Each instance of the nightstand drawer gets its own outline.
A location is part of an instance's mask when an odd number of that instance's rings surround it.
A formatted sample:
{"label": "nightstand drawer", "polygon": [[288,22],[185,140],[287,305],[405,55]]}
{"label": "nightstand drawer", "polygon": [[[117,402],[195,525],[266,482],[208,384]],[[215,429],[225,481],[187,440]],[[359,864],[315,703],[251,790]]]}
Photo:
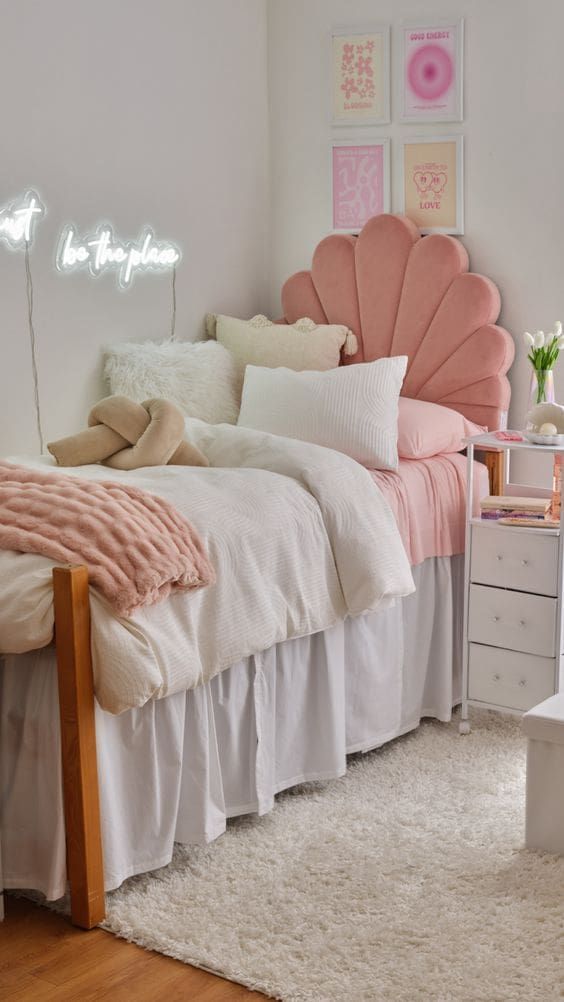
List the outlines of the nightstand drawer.
{"label": "nightstand drawer", "polygon": [[556,654],[555,633],[557,599],[478,585],[470,585],[468,637],[471,641],[551,658]]}
{"label": "nightstand drawer", "polygon": [[473,582],[552,596],[558,595],[558,538],[554,536],[542,536],[542,530],[531,532],[500,526],[496,528],[490,527],[473,526],[470,577]]}
{"label": "nightstand drawer", "polygon": [[469,665],[468,698],[512,709],[526,711],[545,699],[554,694],[554,660],[513,651],[507,651],[471,643],[469,647]]}

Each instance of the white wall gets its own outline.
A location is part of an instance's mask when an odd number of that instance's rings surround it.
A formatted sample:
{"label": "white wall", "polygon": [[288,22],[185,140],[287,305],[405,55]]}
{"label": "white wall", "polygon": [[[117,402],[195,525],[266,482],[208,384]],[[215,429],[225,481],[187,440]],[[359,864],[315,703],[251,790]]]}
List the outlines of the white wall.
{"label": "white wall", "polygon": [[[0,204],[35,186],[49,212],[38,228],[32,254],[43,423],[47,440],[81,429],[89,406],[105,392],[100,375],[100,347],[113,340],[167,336],[170,322],[171,292],[169,276],[139,276],[130,291],[118,292],[113,276],[58,275],[52,257],[62,223],[73,220],[82,231],[107,218],[123,238],[135,238],[143,223],[152,225],[158,236],[177,242],[184,252],[177,276],[177,336],[187,338],[198,336],[205,311],[216,310],[247,316],[267,307],[268,139],[266,84],[266,0],[19,0],[2,4],[2,56],[0,63],[2,157]],[[25,305],[23,257],[1,246],[0,251],[0,455],[37,450]]]}
{"label": "white wall", "polygon": [[[465,16],[465,121],[422,127],[397,125],[397,96],[392,89],[392,125],[369,129],[334,129],[335,136],[384,135],[392,136],[392,210],[399,211],[399,145],[393,141],[404,134],[462,132],[465,137],[466,244],[473,269],[491,277],[500,287],[503,305],[501,321],[517,338],[517,359],[511,374],[513,393],[510,423],[520,428],[527,404],[529,374],[519,334],[525,329],[548,328],[556,318],[564,320],[564,105],[561,74],[564,3],[558,0],[436,0],[431,4],[411,3],[406,0],[269,0],[269,73],[273,204],[271,310],[279,311],[279,288],[291,272],[309,265],[314,244],[331,228],[329,145],[331,139],[328,34],[332,26],[380,22],[392,24],[392,81],[397,78],[399,27],[404,19]],[[564,363],[562,359],[555,378],[560,400],[564,400]],[[525,475],[532,481],[538,473],[530,464]]]}

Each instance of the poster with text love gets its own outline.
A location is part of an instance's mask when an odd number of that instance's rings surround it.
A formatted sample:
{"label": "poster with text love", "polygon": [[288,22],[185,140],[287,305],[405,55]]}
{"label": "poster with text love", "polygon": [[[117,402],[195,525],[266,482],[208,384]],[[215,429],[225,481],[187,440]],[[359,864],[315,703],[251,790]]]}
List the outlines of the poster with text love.
{"label": "poster with text love", "polygon": [[349,232],[358,232],[371,217],[389,210],[389,141],[385,140],[372,144],[334,143],[332,149],[333,225],[333,230]]}
{"label": "poster with text love", "polygon": [[406,140],[403,144],[403,212],[424,232],[439,232],[453,234],[463,234],[462,136]]}
{"label": "poster with text love", "polygon": [[462,41],[463,23],[459,22],[450,25],[424,26],[412,26],[403,28],[403,42],[402,121],[462,121]]}

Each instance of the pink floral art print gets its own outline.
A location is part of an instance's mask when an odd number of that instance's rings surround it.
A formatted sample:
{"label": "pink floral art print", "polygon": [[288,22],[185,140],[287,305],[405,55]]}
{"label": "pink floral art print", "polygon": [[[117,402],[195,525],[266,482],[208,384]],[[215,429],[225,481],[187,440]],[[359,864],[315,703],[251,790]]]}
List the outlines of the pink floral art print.
{"label": "pink floral art print", "polygon": [[453,25],[410,27],[403,28],[403,97],[402,120],[407,121],[453,121],[462,119],[462,22]]}
{"label": "pink floral art print", "polygon": [[349,232],[359,231],[370,217],[389,211],[388,140],[371,145],[334,143],[332,150],[333,208],[333,229]]}
{"label": "pink floral art print", "polygon": [[389,121],[389,30],[385,28],[377,31],[360,33],[333,33],[332,40],[333,80],[333,124],[371,124]]}

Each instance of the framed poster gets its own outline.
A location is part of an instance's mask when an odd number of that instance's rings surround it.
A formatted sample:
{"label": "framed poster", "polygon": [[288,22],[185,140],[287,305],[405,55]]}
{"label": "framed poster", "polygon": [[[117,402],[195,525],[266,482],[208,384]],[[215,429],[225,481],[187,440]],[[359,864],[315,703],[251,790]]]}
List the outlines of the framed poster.
{"label": "framed poster", "polygon": [[390,123],[390,31],[388,26],[334,29],[331,34],[332,102],[332,125],[370,125]]}
{"label": "framed poster", "polygon": [[372,216],[390,211],[390,159],[388,138],[369,142],[349,140],[334,141],[332,145],[332,184],[333,230],[338,232],[357,233]]}
{"label": "framed poster", "polygon": [[463,20],[447,23],[402,25],[401,102],[400,120],[404,122],[418,122],[461,121],[463,117]]}
{"label": "framed poster", "polygon": [[463,204],[463,136],[440,136],[435,137],[417,137],[404,139],[402,145],[402,160],[401,211],[407,216],[425,233],[437,232],[449,234],[464,234]]}

